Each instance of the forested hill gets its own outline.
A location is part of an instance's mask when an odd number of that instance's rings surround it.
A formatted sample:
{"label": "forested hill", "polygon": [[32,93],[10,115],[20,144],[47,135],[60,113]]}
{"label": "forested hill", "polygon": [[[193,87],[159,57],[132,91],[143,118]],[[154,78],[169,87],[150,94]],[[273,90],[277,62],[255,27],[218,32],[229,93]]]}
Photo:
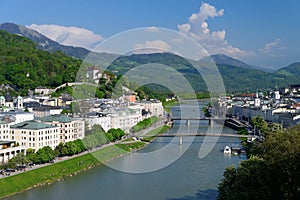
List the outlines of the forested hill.
{"label": "forested hill", "polygon": [[[225,87],[227,92],[240,91],[240,92],[255,91],[258,89],[273,89],[277,86],[280,87],[284,87],[290,84],[299,84],[299,79],[297,74],[300,74],[300,68],[296,68],[293,64],[289,68],[285,68],[285,73],[280,71],[274,72],[268,72],[254,68],[244,63],[244,65],[240,66],[241,61],[233,60],[240,65],[237,66],[219,59],[216,64],[223,79]],[[181,57],[168,53],[154,53],[152,54],[143,54],[126,56],[122,56],[113,62],[109,68],[110,71],[115,71],[120,74],[123,74],[136,66],[147,63],[160,63],[171,67],[175,69],[187,78],[187,79],[197,92],[206,91],[206,86],[200,74],[193,68],[191,64]],[[228,57],[226,57],[227,61]]]}
{"label": "forested hill", "polygon": [[11,34],[5,31],[0,31],[0,80],[1,84],[11,84],[22,93],[26,94],[27,90],[39,86],[48,86],[55,87],[62,84],[62,83],[74,81],[78,70],[81,64],[81,60],[69,57],[60,52],[51,53],[36,48],[36,44],[27,38],[20,36]]}

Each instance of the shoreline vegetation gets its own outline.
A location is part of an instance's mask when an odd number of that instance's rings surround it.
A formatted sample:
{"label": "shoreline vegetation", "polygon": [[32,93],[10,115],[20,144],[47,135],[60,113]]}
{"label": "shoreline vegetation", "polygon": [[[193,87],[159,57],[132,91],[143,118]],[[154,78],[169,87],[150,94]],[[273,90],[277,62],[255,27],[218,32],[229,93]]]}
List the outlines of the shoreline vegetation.
{"label": "shoreline vegetation", "polygon": [[171,112],[171,108],[180,104],[179,103],[177,100],[178,99],[174,99],[172,100],[163,102],[163,106],[165,111],[170,114]]}
{"label": "shoreline vegetation", "polygon": [[[28,171],[11,176],[0,179],[1,190],[0,191],[0,199],[2,199],[15,194],[20,193],[33,188],[50,184],[61,181],[68,177],[71,177],[79,173],[101,165],[112,160],[133,152],[137,151],[147,146],[148,143],[155,139],[155,137],[150,137],[148,138],[144,138],[143,141],[137,141],[127,142],[122,144],[121,141],[117,143],[97,149],[91,152],[86,152],[82,155],[77,156],[69,159]],[[159,134],[167,131],[170,127],[164,125],[154,129],[146,134]]]}

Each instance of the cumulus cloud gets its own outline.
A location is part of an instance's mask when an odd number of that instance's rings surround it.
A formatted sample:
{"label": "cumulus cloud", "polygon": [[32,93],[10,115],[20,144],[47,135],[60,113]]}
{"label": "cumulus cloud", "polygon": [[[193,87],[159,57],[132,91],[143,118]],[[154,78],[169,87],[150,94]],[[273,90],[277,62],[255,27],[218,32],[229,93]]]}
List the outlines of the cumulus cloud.
{"label": "cumulus cloud", "polygon": [[171,51],[171,46],[166,42],[162,40],[153,40],[151,41],[147,41],[144,43],[138,43],[134,45],[135,53],[145,53],[162,52],[166,52]]}
{"label": "cumulus cloud", "polygon": [[100,35],[96,34],[93,32],[89,30],[82,28],[74,27],[72,26],[68,27],[50,24],[43,24],[41,25],[33,24],[27,27],[33,29],[42,34],[55,41],[59,42],[60,44],[73,46],[82,47],[89,49],[91,49],[99,43],[105,39]]}
{"label": "cumulus cloud", "polygon": [[235,57],[241,57],[252,54],[250,52],[244,51],[240,49],[229,44],[226,40],[226,31],[222,30],[210,31],[209,26],[207,19],[211,18],[220,17],[224,15],[224,9],[217,10],[215,7],[207,3],[202,3],[202,4],[198,13],[195,13],[190,16],[188,22],[184,24],[180,24],[177,26],[179,31],[180,32],[190,36],[197,41],[211,54],[215,54],[220,53]]}

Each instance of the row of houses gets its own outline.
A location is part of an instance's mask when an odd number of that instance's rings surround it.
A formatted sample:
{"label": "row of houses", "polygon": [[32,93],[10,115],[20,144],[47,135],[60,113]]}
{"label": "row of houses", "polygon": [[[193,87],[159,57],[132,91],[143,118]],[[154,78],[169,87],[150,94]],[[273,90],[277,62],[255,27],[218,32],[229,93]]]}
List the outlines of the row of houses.
{"label": "row of houses", "polygon": [[248,121],[253,117],[258,116],[262,117],[267,122],[280,124],[284,127],[291,127],[297,125],[300,121],[300,104],[297,99],[293,95],[280,92],[280,90],[275,90],[265,95],[261,91],[253,94],[235,96],[231,98],[223,98],[219,100],[219,105],[226,109],[226,113],[234,116],[240,119]]}
{"label": "row of houses", "polygon": [[[70,118],[70,117],[63,115],[52,115],[41,118],[37,118],[30,120],[26,120],[18,123],[7,121],[2,121],[7,119],[7,118],[0,121],[0,163],[6,162],[19,152],[26,152],[26,149],[31,148],[37,150],[46,146],[50,146],[53,150],[60,142],[66,143],[65,142],[73,141],[77,139],[83,139],[85,135],[85,122],[81,119]],[[29,116],[33,113],[22,113]],[[17,117],[20,113],[15,113]]]}

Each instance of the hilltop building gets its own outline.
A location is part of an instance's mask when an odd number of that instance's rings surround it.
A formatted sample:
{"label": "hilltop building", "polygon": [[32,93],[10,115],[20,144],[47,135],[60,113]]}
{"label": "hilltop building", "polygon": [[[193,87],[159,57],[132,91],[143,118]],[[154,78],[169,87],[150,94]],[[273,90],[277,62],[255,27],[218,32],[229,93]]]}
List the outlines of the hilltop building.
{"label": "hilltop building", "polygon": [[24,109],[23,104],[23,98],[20,96],[19,96],[16,98],[15,99],[11,97],[8,95],[5,96],[7,97],[1,96],[0,97],[0,106],[3,108],[8,108],[8,110],[14,110],[12,109],[22,110]]}

